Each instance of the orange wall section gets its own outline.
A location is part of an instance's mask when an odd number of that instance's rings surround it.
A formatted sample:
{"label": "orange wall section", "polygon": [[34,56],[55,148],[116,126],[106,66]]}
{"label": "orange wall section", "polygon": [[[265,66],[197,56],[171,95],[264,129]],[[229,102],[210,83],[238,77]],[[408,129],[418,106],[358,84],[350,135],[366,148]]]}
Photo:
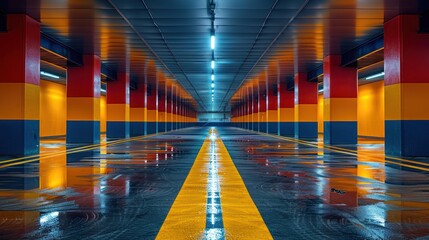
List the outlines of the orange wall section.
{"label": "orange wall section", "polygon": [[[379,137],[384,138],[384,123],[385,119],[384,112],[384,81],[379,81],[367,84],[358,86],[358,136]],[[318,94],[318,132],[322,134],[324,130],[323,119],[323,94]]]}
{"label": "orange wall section", "polygon": [[385,119],[384,112],[385,112],[384,108],[385,104],[384,95],[384,81],[379,81],[372,83],[359,86],[358,90],[358,136],[384,137],[384,123]]}
{"label": "orange wall section", "polygon": [[41,80],[40,83],[40,137],[66,135],[66,111],[67,107],[66,104],[67,100],[66,95],[66,86],[62,84],[51,82],[52,81]]}
{"label": "orange wall section", "polygon": [[324,118],[323,114],[324,110],[324,97],[323,93],[318,95],[318,133],[323,133],[324,129]]}
{"label": "orange wall section", "polygon": [[[66,135],[67,107],[67,99],[66,86],[62,84],[44,80],[40,80],[40,137],[57,136]],[[102,95],[100,99],[100,132],[106,132],[106,96]]]}
{"label": "orange wall section", "polygon": [[106,102],[106,96],[102,95],[100,97],[100,131],[101,133],[105,133],[106,131],[106,122],[107,112],[106,107],[107,109]]}

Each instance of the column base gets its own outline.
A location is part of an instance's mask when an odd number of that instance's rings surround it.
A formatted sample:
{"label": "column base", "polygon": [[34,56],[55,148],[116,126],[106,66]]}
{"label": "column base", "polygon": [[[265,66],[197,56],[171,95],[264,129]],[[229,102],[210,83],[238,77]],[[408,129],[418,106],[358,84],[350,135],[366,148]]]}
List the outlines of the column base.
{"label": "column base", "polygon": [[164,122],[159,122],[158,125],[158,133],[163,132],[167,131],[166,130],[166,123]]}
{"label": "column base", "polygon": [[147,134],[156,134],[157,132],[157,122],[147,122]]}
{"label": "column base", "polygon": [[130,122],[130,136],[132,136],[132,137],[145,135],[145,122]]}
{"label": "column base", "polygon": [[76,144],[93,144],[100,143],[100,122],[98,121],[67,121],[67,126],[66,141],[67,143]]}
{"label": "column base", "polygon": [[259,132],[263,133],[267,133],[267,122],[259,122]]}
{"label": "column base", "polygon": [[279,125],[279,135],[281,136],[290,137],[294,137],[295,133],[295,123],[293,122],[280,122]]}
{"label": "column base", "polygon": [[307,140],[317,140],[318,135],[317,128],[317,122],[295,122],[294,125],[295,134],[295,138]]}
{"label": "column base", "polygon": [[428,140],[429,132],[429,120],[385,120],[385,151],[386,155],[390,156],[419,157],[429,157],[429,148],[427,144]]}
{"label": "column base", "polygon": [[278,124],[279,126],[278,122],[268,122],[267,124],[268,126],[268,130],[266,131],[270,134],[278,135]]}
{"label": "column base", "polygon": [[325,144],[334,145],[340,145],[357,144],[357,122],[324,122],[324,142]]}
{"label": "column base", "polygon": [[39,153],[39,120],[0,120],[0,155],[6,155],[10,156],[21,155],[31,155]]}
{"label": "column base", "polygon": [[130,134],[129,132],[130,127],[130,123],[128,122],[107,122],[107,138],[111,138],[115,139],[116,138],[129,138]]}

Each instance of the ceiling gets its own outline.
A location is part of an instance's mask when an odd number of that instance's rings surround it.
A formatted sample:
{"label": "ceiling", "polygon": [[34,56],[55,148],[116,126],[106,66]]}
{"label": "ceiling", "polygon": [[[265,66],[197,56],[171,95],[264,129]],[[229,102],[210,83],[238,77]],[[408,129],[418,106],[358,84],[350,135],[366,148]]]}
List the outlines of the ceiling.
{"label": "ceiling", "polygon": [[80,53],[95,53],[101,57],[103,64],[117,71],[129,70],[133,78],[144,81],[145,72],[150,62],[155,62],[159,71],[163,71],[166,76],[179,82],[197,102],[199,111],[221,111],[229,109],[229,101],[242,83],[257,76],[275,62],[279,76],[283,78],[291,77],[297,71],[312,71],[320,66],[325,55],[332,54],[339,54],[354,48],[383,33],[383,22],[400,13],[417,13],[423,1],[415,0],[213,0],[216,5],[215,14],[216,47],[215,52],[215,97],[212,103],[210,82],[211,68],[210,30],[211,26],[208,0],[31,0],[8,0],[0,2],[0,8],[7,12],[25,12],[40,20],[43,33]]}

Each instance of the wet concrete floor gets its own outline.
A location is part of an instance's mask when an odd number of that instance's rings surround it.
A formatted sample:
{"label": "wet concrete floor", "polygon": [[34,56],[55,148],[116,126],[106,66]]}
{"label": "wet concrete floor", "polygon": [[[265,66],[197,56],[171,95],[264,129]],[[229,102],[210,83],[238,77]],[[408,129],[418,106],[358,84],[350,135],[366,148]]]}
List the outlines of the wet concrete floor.
{"label": "wet concrete floor", "polygon": [[[320,142],[310,142],[259,134],[235,128],[219,127],[212,129],[204,127],[180,130],[158,136],[111,141],[91,146],[66,146],[63,139],[44,140],[41,145],[41,155],[21,158],[0,157],[0,239],[173,239],[187,238],[192,239],[249,239],[246,233],[253,231],[265,235],[251,235],[258,239],[429,239],[429,159],[413,159],[385,158],[382,141],[360,139],[358,146],[326,147]],[[187,215],[180,216],[187,210]]]}

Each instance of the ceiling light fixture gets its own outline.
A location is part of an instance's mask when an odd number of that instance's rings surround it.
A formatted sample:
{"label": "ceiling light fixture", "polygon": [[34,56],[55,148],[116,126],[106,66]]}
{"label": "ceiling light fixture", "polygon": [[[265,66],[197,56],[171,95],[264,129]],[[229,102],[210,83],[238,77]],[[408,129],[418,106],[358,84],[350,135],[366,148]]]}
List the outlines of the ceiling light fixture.
{"label": "ceiling light fixture", "polygon": [[215,75],[213,73],[211,76],[211,80],[214,81],[215,77]]}
{"label": "ceiling light fixture", "polygon": [[215,61],[213,60],[211,60],[211,69],[214,69],[215,67]]}
{"label": "ceiling light fixture", "polygon": [[368,80],[383,76],[386,74],[384,72],[380,72],[382,73],[375,74],[365,78],[367,79],[365,80]]}
{"label": "ceiling light fixture", "polygon": [[215,86],[215,85],[212,81],[211,87],[214,88]]}
{"label": "ceiling light fixture", "polygon": [[46,76],[57,79],[61,78],[60,77],[56,75],[42,71],[41,70],[40,74]]}
{"label": "ceiling light fixture", "polygon": [[215,48],[215,35],[211,35],[211,49],[214,50]]}

